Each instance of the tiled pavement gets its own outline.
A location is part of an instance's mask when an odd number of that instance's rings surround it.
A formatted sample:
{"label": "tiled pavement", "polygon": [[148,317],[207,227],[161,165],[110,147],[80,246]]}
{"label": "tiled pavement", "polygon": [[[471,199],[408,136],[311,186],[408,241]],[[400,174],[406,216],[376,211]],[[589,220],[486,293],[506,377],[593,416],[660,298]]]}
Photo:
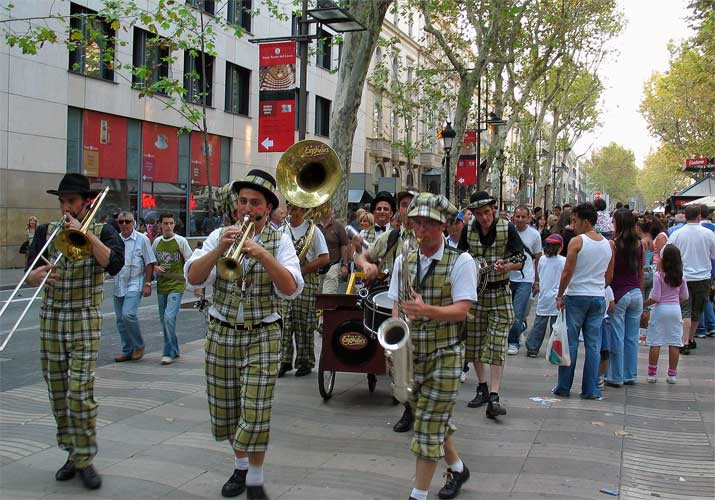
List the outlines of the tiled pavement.
{"label": "tiled pavement", "polygon": [[[621,499],[684,499],[715,497],[715,466],[712,443],[715,430],[713,350],[715,338],[702,340],[695,354],[682,360],[679,385],[669,386],[663,379],[667,360],[661,358],[659,383],[649,384],[640,379],[634,387],[606,390],[606,400],[595,402],[573,398],[542,404],[528,398],[549,397],[556,371],[542,359],[528,359],[522,355],[509,357],[502,393],[509,414],[497,423],[484,418],[484,409],[473,410],[465,407],[475,388],[474,371],[462,388],[456,413],[458,448],[473,474],[458,498],[469,499],[610,498],[601,488],[620,490]],[[78,479],[63,484],[54,481],[54,471],[65,461],[65,454],[54,445],[54,427],[43,383],[0,392],[0,497],[4,499],[37,498],[177,499],[220,498],[220,487],[232,471],[233,457],[227,444],[212,441],[204,389],[202,340],[183,345],[181,362],[165,367],[159,366],[159,353],[148,354],[142,362],[105,365],[97,369],[96,393],[100,408],[98,426],[99,452],[95,463],[105,479],[102,489],[92,492],[83,489]],[[392,406],[386,379],[380,377],[376,392],[370,395],[364,375],[337,373],[334,397],[324,404],[318,393],[316,373],[303,379],[288,375],[278,383],[272,422],[272,443],[266,462],[267,489],[272,499],[406,499],[410,491],[415,463],[408,449],[408,437],[390,431],[402,408]],[[430,493],[432,499],[443,482],[440,464]],[[646,368],[646,348],[641,348],[640,367]]]}

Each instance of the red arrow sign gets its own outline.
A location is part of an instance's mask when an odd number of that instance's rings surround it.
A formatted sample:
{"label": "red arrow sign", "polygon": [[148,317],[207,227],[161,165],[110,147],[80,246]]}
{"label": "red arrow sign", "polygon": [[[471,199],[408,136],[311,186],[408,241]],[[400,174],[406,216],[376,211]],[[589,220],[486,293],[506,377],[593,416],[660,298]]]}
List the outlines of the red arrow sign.
{"label": "red arrow sign", "polygon": [[703,167],[708,165],[709,163],[709,159],[704,157],[698,157],[696,158],[690,158],[685,160],[685,168]]}

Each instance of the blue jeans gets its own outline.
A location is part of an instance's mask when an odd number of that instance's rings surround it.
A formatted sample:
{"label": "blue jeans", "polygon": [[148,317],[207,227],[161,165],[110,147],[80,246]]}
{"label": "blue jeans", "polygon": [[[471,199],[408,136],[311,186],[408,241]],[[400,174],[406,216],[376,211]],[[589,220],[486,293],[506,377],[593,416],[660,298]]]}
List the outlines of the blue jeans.
{"label": "blue jeans", "polygon": [[141,290],[138,292],[129,292],[123,297],[114,296],[114,306],[117,328],[120,335],[122,346],[122,353],[126,355],[131,355],[133,351],[144,347],[144,343],[142,338],[137,315],[138,306],[142,296]]}
{"label": "blue jeans", "polygon": [[597,384],[600,361],[601,327],[605,310],[605,299],[601,296],[573,296],[565,295],[564,300],[566,308],[566,319],[571,360],[571,366],[558,368],[558,382],[553,391],[564,394],[569,394],[573,383],[579,345],[579,332],[583,332],[585,356],[583,371],[581,396],[585,397],[602,396]]}
{"label": "blue jeans", "polygon": [[167,356],[176,359],[179,355],[179,346],[176,335],[176,320],[180,307],[183,293],[179,292],[172,292],[168,294],[157,294],[157,298],[159,311],[160,320],[162,327],[164,338],[164,345],[163,356]]}
{"label": "blue jeans", "polygon": [[709,332],[715,330],[715,313],[713,309],[713,305],[710,299],[708,298],[705,305],[704,313],[700,321],[700,323],[696,333],[700,334]]}
{"label": "blue jeans", "polygon": [[514,344],[519,345],[519,337],[523,330],[523,323],[525,319],[532,289],[533,283],[527,282],[515,282],[511,281],[510,286],[511,290],[515,320],[510,329],[508,336],[508,344]]}
{"label": "blue jeans", "polygon": [[548,325],[553,328],[553,324],[558,316],[541,316],[537,314],[535,317],[534,323],[525,341],[527,352],[538,352],[543,342]]}
{"label": "blue jeans", "polygon": [[640,318],[643,310],[643,297],[640,289],[632,289],[620,298],[616,304],[615,311],[610,317],[613,330],[613,336],[610,348],[608,368],[605,377],[608,382],[619,384],[636,380],[637,374],[637,367],[638,359]]}

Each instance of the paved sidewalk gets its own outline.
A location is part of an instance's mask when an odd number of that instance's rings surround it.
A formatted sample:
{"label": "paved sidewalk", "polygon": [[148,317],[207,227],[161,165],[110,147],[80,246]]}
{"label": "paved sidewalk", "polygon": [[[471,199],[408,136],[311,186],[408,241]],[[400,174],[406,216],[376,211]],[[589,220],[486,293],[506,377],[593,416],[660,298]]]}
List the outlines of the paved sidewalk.
{"label": "paved sidewalk", "polygon": [[[461,391],[456,412],[458,449],[473,475],[458,497],[462,499],[608,499],[602,488],[620,490],[621,499],[678,499],[711,498],[715,495],[715,466],[712,443],[715,430],[713,368],[714,339],[702,339],[695,355],[683,358],[678,386],[664,383],[666,360],[661,358],[659,383],[649,385],[641,378],[634,387],[607,390],[605,401],[583,401],[576,397],[541,403],[528,399],[534,397],[550,398],[556,370],[541,359],[528,359],[522,354],[508,357],[502,398],[509,414],[496,423],[485,418],[483,408],[475,410],[465,407],[476,387],[473,369]],[[54,473],[67,457],[56,445],[45,384],[36,384],[0,393],[0,497],[4,499],[34,498],[51,499],[179,499],[220,498],[220,487],[233,470],[233,457],[227,443],[217,443],[211,438],[204,383],[202,340],[183,345],[181,361],[171,366],[159,366],[160,352],[149,353],[141,362],[106,365],[97,369],[96,396],[100,407],[98,426],[99,453],[94,463],[105,478],[102,489],[92,492],[84,490],[78,478],[63,484],[54,480]],[[379,378],[376,392],[370,395],[364,375],[337,373],[334,397],[325,404],[318,395],[316,372],[302,379],[289,375],[278,381],[272,423],[272,442],[265,468],[267,490],[272,499],[349,500],[406,499],[412,486],[415,460],[408,450],[408,436],[391,432],[402,408],[392,406],[386,378]],[[429,496],[433,499],[443,482],[444,465],[440,464]],[[641,373],[646,367],[646,348],[640,348]]]}

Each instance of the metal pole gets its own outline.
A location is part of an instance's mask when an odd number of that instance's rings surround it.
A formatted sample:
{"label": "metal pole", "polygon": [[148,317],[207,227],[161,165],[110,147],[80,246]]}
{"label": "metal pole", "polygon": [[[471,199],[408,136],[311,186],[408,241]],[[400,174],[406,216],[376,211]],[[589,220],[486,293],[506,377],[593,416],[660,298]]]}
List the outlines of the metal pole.
{"label": "metal pole", "polygon": [[445,166],[446,180],[446,197],[449,201],[450,199],[450,186],[451,182],[450,171],[450,152],[449,148],[446,152]]}
{"label": "metal pole", "polygon": [[501,165],[499,171],[499,179],[500,183],[499,188],[499,210],[502,211],[503,209],[503,165]]}
{"label": "metal pole", "polygon": [[478,101],[477,106],[478,111],[477,122],[477,129],[476,131],[477,135],[476,139],[477,139],[476,149],[477,187],[479,189],[481,181],[480,169],[481,167],[481,102],[481,74],[478,80],[477,91],[477,97]]}
{"label": "metal pole", "polygon": [[[299,141],[305,140],[307,123],[307,71],[308,63],[307,59],[308,55],[308,45],[309,41],[305,38],[301,38],[298,43],[299,56],[300,60],[300,80],[298,104],[298,115]],[[307,36],[309,32],[308,15],[307,16],[308,4],[308,0],[302,0],[302,7],[301,20],[299,24],[299,34],[303,37]]]}

